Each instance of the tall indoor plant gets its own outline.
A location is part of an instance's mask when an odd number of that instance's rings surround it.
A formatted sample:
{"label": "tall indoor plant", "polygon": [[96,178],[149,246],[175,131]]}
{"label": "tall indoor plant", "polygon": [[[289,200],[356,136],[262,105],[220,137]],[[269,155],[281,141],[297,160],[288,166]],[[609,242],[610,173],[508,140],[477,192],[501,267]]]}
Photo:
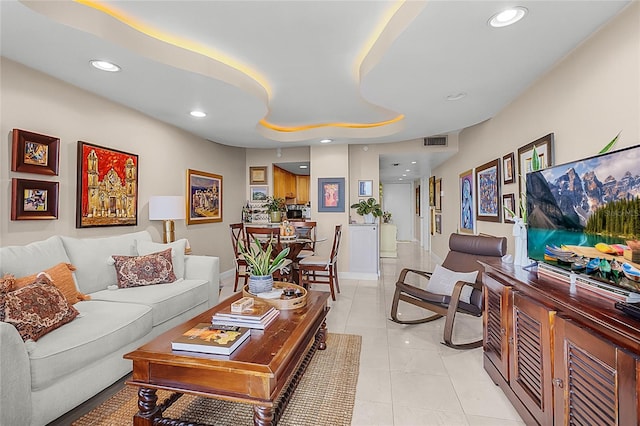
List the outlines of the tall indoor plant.
{"label": "tall indoor plant", "polygon": [[240,240],[238,243],[239,250],[247,263],[250,276],[248,282],[250,293],[255,294],[270,291],[273,286],[273,273],[285,266],[288,260],[287,257],[289,253],[289,247],[285,248],[273,257],[273,239],[266,242],[262,242],[256,238],[253,243],[250,243],[247,248]]}
{"label": "tall indoor plant", "polygon": [[270,216],[270,222],[277,223],[281,221],[282,217],[282,212],[286,212],[286,206],[284,198],[272,197],[268,197],[265,204],[263,204],[263,207],[266,208]]}
{"label": "tall indoor plant", "polygon": [[364,217],[364,222],[370,224],[375,222],[375,218],[384,215],[380,205],[376,200],[376,199],[371,197],[366,200],[362,200],[359,202],[351,205],[351,208],[356,208],[356,213]]}

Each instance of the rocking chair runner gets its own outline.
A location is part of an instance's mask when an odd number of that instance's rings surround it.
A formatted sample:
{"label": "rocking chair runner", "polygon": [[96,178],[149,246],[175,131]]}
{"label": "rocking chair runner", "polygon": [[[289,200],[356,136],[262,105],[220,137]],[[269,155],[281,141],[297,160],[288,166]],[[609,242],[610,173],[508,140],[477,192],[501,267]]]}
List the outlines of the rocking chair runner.
{"label": "rocking chair runner", "polygon": [[[456,234],[451,234],[449,241],[450,250],[441,266],[454,272],[468,272],[479,271],[474,283],[460,281],[456,282],[450,295],[436,294],[406,282],[408,277],[415,282],[414,278],[430,280],[433,273],[409,268],[402,269],[398,279],[391,309],[391,319],[395,322],[403,324],[418,324],[433,321],[445,315],[444,344],[455,349],[470,349],[482,346],[482,339],[470,343],[456,344],[452,343],[452,337],[455,314],[459,312],[478,317],[482,315],[483,309],[482,284],[481,280],[484,269],[477,261],[494,260],[503,256],[506,252],[506,237],[479,236]],[[400,300],[423,308],[436,313],[428,317],[414,320],[399,320],[398,315],[398,307]],[[464,285],[473,287],[468,303],[460,300]]]}

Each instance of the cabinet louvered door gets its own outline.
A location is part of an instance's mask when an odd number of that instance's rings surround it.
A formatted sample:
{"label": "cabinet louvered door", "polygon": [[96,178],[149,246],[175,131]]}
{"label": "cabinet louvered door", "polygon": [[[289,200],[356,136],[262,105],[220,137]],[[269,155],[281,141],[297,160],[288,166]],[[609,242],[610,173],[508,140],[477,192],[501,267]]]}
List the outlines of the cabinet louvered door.
{"label": "cabinet louvered door", "polygon": [[569,320],[557,317],[555,333],[555,369],[553,382],[555,386],[555,425],[638,425],[637,398],[637,388],[638,360],[627,352]]}
{"label": "cabinet louvered door", "polygon": [[483,278],[484,290],[484,304],[485,308],[483,316],[483,347],[485,355],[497,369],[505,380],[509,381],[509,358],[508,354],[509,346],[509,325],[508,321],[510,312],[511,286],[504,285],[489,274],[485,274]]}
{"label": "cabinet louvered door", "polygon": [[514,392],[539,424],[553,425],[553,401],[551,336],[555,312],[519,293],[513,292],[512,327],[512,342],[510,354],[510,385]]}

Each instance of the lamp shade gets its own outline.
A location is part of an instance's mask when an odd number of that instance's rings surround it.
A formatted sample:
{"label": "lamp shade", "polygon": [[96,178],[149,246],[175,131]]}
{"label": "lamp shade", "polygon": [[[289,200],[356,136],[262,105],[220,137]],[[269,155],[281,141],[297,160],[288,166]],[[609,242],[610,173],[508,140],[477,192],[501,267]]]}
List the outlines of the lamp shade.
{"label": "lamp shade", "polygon": [[172,220],[185,219],[186,216],[185,211],[185,201],[183,196],[152,196],[149,200],[149,220]]}

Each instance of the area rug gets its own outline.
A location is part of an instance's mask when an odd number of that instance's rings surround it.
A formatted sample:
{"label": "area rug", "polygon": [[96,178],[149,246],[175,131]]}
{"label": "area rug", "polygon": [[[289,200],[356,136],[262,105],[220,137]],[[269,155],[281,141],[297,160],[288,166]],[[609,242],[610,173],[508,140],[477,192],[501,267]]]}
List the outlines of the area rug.
{"label": "area rug", "polygon": [[[326,350],[318,350],[309,364],[280,419],[277,424],[284,426],[350,425],[353,412],[358,375],[361,344],[361,336],[345,334],[328,333]],[[251,405],[209,399],[185,394],[163,413],[165,417],[218,426],[227,425],[253,425],[253,409]],[[132,417],[137,411],[137,387],[126,386],[111,398],[73,423],[74,426],[119,426],[132,424]],[[169,396],[170,392],[157,391],[159,403]]]}

